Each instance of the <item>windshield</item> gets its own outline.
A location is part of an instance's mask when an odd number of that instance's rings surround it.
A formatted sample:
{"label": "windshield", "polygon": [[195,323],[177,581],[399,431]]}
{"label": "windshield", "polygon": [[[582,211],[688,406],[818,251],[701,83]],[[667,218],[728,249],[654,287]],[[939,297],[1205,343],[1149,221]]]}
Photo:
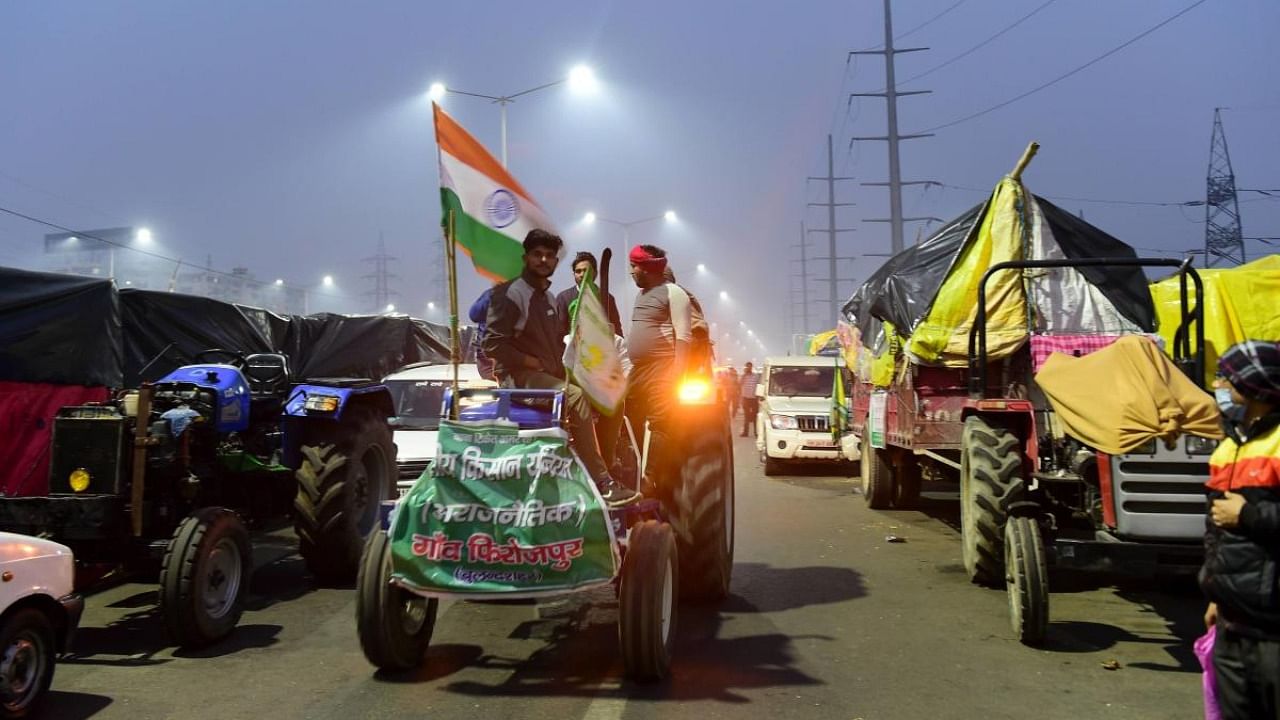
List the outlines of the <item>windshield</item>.
{"label": "windshield", "polygon": [[390,420],[393,426],[421,429],[438,429],[444,393],[451,384],[449,380],[427,380],[423,381],[405,380],[392,380],[385,383],[391,393],[396,415]]}
{"label": "windshield", "polygon": [[832,395],[834,380],[834,366],[821,366],[819,367],[775,367],[770,370],[768,394],[774,396],[828,397]]}

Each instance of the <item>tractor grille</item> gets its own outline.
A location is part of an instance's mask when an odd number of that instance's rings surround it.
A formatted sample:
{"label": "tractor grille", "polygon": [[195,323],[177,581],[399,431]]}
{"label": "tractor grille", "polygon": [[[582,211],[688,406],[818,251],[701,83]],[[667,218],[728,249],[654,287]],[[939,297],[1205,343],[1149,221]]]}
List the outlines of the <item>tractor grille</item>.
{"label": "tractor grille", "polygon": [[1209,468],[1204,456],[1190,453],[1184,436],[1172,450],[1159,443],[1149,452],[1141,452],[1110,458],[1118,534],[1129,539],[1167,541],[1192,541],[1203,537],[1205,502],[1204,484],[1209,478]]}
{"label": "tractor grille", "polygon": [[797,416],[797,426],[800,431],[809,432],[828,432],[830,428],[829,423],[829,419],[827,416],[807,415]]}
{"label": "tractor grille", "polygon": [[402,461],[397,464],[398,476],[398,481],[412,483],[417,480],[426,469],[430,467],[432,460],[415,460],[413,461]]}

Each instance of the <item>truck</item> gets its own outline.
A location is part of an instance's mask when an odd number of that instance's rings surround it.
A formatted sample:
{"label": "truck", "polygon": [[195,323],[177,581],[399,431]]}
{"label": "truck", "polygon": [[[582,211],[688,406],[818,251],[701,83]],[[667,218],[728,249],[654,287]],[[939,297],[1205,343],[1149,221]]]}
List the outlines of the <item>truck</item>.
{"label": "truck", "polygon": [[217,348],[197,353],[192,362],[137,388],[117,393],[110,402],[61,408],[53,420],[48,496],[0,497],[0,528],[52,539],[71,547],[80,565],[115,568],[129,574],[158,579],[160,613],[172,638],[182,647],[201,647],[219,641],[233,631],[243,610],[252,569],[249,529],[292,520],[308,570],[323,584],[346,583],[355,577],[364,538],[378,525],[380,501],[393,496],[396,476],[395,451],[387,418],[393,414],[390,395],[384,385],[361,378],[294,378],[284,353],[248,354]]}

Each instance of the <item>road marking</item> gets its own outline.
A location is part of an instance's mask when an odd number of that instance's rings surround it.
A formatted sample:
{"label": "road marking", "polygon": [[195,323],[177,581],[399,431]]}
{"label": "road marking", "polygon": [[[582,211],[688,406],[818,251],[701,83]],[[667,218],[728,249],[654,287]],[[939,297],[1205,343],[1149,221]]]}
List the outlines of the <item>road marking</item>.
{"label": "road marking", "polygon": [[618,720],[622,718],[627,705],[627,699],[612,694],[622,689],[620,684],[612,687],[600,686],[599,694],[595,695],[583,716],[581,720]]}

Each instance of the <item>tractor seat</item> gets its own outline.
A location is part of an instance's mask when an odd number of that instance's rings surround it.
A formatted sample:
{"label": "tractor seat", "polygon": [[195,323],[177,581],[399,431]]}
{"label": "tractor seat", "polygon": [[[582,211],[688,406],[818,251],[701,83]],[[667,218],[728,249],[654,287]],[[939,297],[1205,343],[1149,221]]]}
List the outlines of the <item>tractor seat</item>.
{"label": "tractor seat", "polygon": [[250,386],[251,397],[268,397],[282,395],[287,392],[290,382],[290,377],[287,358],[281,353],[259,353],[246,356],[243,372]]}

